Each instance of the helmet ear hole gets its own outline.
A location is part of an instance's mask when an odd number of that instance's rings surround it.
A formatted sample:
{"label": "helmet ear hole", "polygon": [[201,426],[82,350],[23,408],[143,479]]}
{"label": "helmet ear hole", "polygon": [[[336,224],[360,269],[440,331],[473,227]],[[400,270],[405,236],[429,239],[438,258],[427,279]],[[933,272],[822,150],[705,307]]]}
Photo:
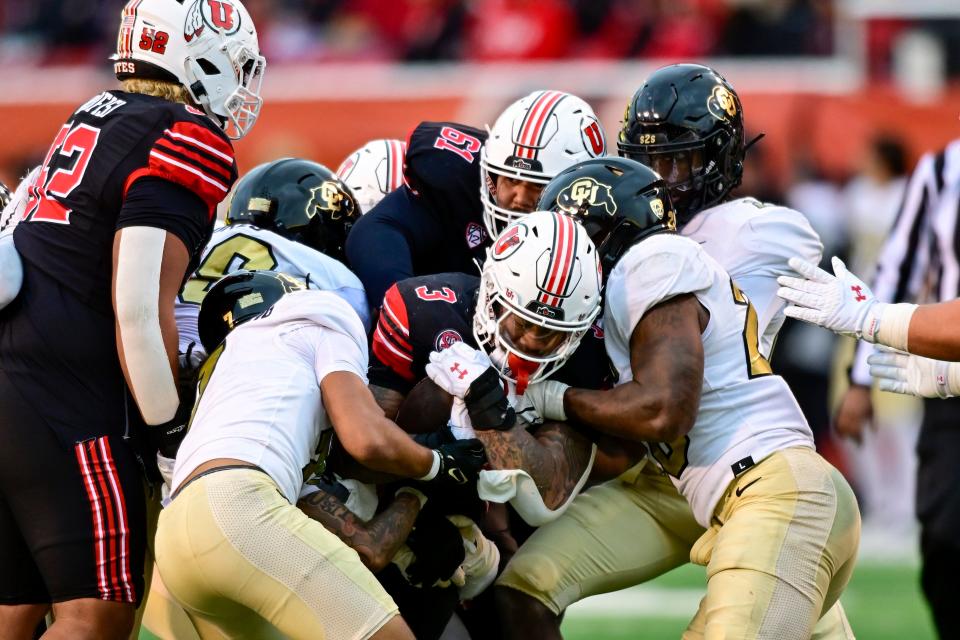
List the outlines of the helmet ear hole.
{"label": "helmet ear hole", "polygon": [[216,75],[220,73],[219,69],[215,66],[212,62],[205,58],[199,58],[196,62],[199,67],[208,75]]}

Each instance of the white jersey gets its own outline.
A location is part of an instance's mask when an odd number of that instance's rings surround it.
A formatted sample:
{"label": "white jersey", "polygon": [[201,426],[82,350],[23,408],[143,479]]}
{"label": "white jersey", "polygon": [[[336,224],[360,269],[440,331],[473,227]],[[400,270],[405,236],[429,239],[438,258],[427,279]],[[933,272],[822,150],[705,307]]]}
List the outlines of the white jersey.
{"label": "white jersey", "polygon": [[699,411],[692,431],[675,443],[649,443],[651,454],[661,465],[690,504],[697,522],[708,527],[715,505],[735,475],[733,464],[744,465],[749,457],[756,463],[775,451],[794,446],[814,447],[813,437],[805,419],[784,379],[772,374],[765,358],[759,353],[756,312],[722,267],[698,243],[678,235],[663,233],[647,238],[630,248],[610,273],[605,296],[605,344],[622,384],[632,379],[629,344],[633,330],[650,307],[681,294],[693,293],[711,315],[703,334],[704,370]]}
{"label": "white jersey", "polygon": [[815,264],[819,263],[824,249],[820,239],[803,214],[791,208],[762,203],[752,198],[742,198],[718,205],[700,212],[683,227],[681,234],[698,242],[703,248],[733,279],[741,290],[747,294],[758,314],[761,353],[766,357],[770,356],[775,338],[785,319],[783,312],[786,303],[775,294],[779,286],[775,279],[781,275],[796,275],[788,264],[789,257],[798,256]]}
{"label": "white jersey", "polygon": [[370,316],[363,284],[344,264],[318,251],[268,230],[247,224],[234,224],[218,227],[213,233],[210,241],[204,249],[199,266],[181,290],[175,305],[175,316],[178,327],[180,352],[184,353],[191,342],[200,345],[197,324],[200,303],[211,285],[225,275],[243,269],[280,271],[307,284],[308,288],[333,291],[347,301],[359,315],[365,329],[370,329]]}
{"label": "white jersey", "polygon": [[234,458],[256,465],[270,475],[290,502],[295,503],[303,481],[304,468],[315,458],[322,433],[331,427],[322,403],[320,383],[327,374],[337,371],[351,372],[366,381],[368,356],[365,331],[355,311],[332,292],[303,290],[287,294],[274,305],[271,312],[242,324],[230,333],[222,346],[212,353],[202,369],[197,405],[188,432],[179,448],[173,475],[172,489],[176,489],[191,472],[203,463],[216,458]]}

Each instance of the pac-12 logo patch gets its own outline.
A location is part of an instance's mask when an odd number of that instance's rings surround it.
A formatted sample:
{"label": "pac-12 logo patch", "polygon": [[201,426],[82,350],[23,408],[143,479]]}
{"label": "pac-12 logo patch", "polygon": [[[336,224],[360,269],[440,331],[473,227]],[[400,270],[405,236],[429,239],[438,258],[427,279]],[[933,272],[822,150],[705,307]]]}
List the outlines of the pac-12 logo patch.
{"label": "pac-12 logo patch", "polygon": [[450,347],[459,342],[463,342],[462,336],[456,331],[451,329],[447,329],[438,334],[435,340],[435,351],[442,351]]}
{"label": "pac-12 logo patch", "polygon": [[467,226],[465,236],[467,244],[470,249],[473,249],[482,245],[486,238],[486,233],[482,226],[475,222],[470,222]]}
{"label": "pac-12 logo patch", "polygon": [[496,260],[502,260],[507,258],[515,252],[523,242],[527,234],[527,226],[521,223],[517,223],[512,226],[499,237],[496,242],[493,249],[493,258]]}

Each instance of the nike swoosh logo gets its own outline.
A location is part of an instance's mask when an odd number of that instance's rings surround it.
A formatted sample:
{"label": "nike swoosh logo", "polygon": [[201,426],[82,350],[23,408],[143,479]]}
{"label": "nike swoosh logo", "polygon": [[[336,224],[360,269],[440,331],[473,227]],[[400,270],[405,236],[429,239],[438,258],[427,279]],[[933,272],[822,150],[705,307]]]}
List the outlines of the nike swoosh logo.
{"label": "nike swoosh logo", "polygon": [[745,490],[757,482],[762,479],[762,477],[758,477],[745,485],[741,487],[738,487],[735,491],[736,497],[740,497]]}

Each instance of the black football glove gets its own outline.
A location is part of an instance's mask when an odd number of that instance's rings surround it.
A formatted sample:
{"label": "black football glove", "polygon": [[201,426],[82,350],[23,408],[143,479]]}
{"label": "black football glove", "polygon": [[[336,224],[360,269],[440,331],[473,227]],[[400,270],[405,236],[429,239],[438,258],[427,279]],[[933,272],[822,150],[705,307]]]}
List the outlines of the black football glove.
{"label": "black football glove", "polygon": [[435,483],[461,486],[475,481],[480,470],[487,461],[485,451],[481,442],[476,439],[464,439],[441,445],[433,450],[439,455],[440,464],[437,474],[428,481]]}
{"label": "black football glove", "polygon": [[453,435],[449,425],[445,425],[441,428],[434,431],[423,433],[417,433],[412,436],[415,441],[422,446],[433,449],[440,447],[442,445],[456,442],[456,438]]}
{"label": "black football glove", "polygon": [[199,370],[205,358],[202,351],[195,349],[196,343],[191,342],[185,353],[179,353],[177,387],[180,403],[174,417],[168,422],[158,425],[147,425],[147,431],[150,445],[162,455],[168,458],[175,458],[180,443],[186,434],[188,425],[195,403]]}
{"label": "black football glove", "polygon": [[440,513],[432,509],[429,501],[417,518],[414,528],[406,540],[407,545],[415,555],[415,559],[405,570],[410,583],[428,588],[440,580],[448,580],[463,562],[465,555],[462,536],[456,526]]}
{"label": "black football glove", "polygon": [[489,367],[472,382],[463,399],[469,415],[473,428],[477,430],[508,430],[513,427],[516,421],[515,411],[509,404],[502,380],[494,368]]}

